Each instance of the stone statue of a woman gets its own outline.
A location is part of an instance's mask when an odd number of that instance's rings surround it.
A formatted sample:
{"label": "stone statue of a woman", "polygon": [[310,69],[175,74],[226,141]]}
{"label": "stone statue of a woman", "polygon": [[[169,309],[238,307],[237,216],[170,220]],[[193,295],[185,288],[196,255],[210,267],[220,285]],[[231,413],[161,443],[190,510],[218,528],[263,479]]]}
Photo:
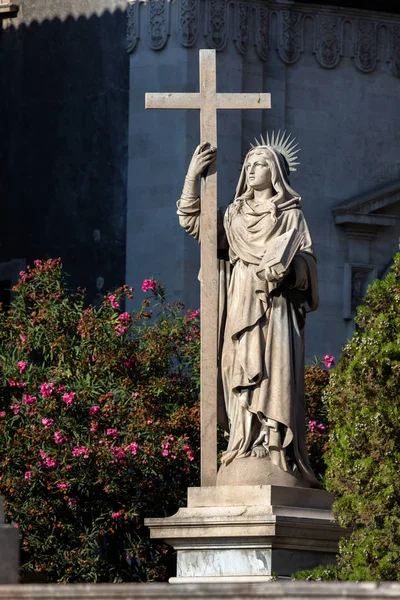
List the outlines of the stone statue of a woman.
{"label": "stone statue of a woman", "polygon": [[[304,329],[306,313],[317,309],[318,295],[316,261],[309,232],[301,208],[301,198],[289,184],[289,171],[292,155],[285,152],[285,143],[277,144],[269,140],[251,149],[245,159],[234,199],[220,219],[219,246],[227,251],[227,261],[219,260],[220,268],[226,276],[230,265],[230,276],[221,278],[226,288],[219,297],[225,298],[223,328],[221,332],[220,377],[223,389],[223,400],[219,410],[219,419],[227,433],[228,447],[222,456],[217,485],[275,484],[295,486],[317,487],[318,483],[309,465],[305,433],[304,360]],[[204,143],[196,149],[190,164],[181,198],[177,204],[180,223],[190,235],[200,240],[200,199],[198,195],[198,178],[215,158],[217,150]],[[302,236],[302,242],[287,270],[280,274],[271,267],[261,268],[260,263],[274,238],[295,227]]]}

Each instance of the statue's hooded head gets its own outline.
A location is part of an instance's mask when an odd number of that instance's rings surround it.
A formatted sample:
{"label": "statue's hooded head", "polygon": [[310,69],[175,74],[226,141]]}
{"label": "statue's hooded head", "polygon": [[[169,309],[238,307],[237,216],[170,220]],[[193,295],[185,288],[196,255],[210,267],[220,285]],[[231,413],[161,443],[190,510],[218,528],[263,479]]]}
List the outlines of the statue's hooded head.
{"label": "statue's hooded head", "polygon": [[284,156],[274,147],[267,145],[253,147],[247,154],[243,164],[235,195],[234,201],[240,204],[244,201],[254,199],[254,189],[251,182],[248,177],[248,173],[247,166],[250,159],[257,155],[261,155],[268,165],[270,172],[270,185],[273,190],[273,196],[271,201],[275,206],[277,210],[285,210],[296,207],[299,208],[301,204],[301,198],[299,194],[294,191],[289,182],[289,166]]}

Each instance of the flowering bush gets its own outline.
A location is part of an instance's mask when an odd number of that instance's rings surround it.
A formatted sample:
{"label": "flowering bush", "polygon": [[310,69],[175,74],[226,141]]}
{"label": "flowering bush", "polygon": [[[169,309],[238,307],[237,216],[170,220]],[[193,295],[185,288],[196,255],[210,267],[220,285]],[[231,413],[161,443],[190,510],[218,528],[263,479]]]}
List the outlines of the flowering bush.
{"label": "flowering bush", "polygon": [[[139,311],[130,313],[123,310],[124,299],[132,297],[132,290],[125,286],[106,296],[100,308],[87,307],[83,291],[74,294],[67,290],[59,260],[38,261],[24,273],[15,289],[16,297],[9,312],[0,311],[0,433],[0,492],[6,496],[6,518],[20,527],[22,548],[21,573],[26,581],[38,576],[47,581],[67,582],[134,581],[165,580],[173,568],[171,549],[161,543],[150,542],[143,517],[172,515],[185,501],[187,487],[198,484],[199,432],[199,310],[183,312],[181,303],[167,304],[162,284],[151,278],[143,282],[142,291],[149,294]],[[321,478],[324,471],[322,455],[326,442],[325,416],[322,406],[322,392],[330,376],[320,365],[314,365],[306,368],[306,392],[309,409],[307,436],[312,465]]]}
{"label": "flowering bush", "polygon": [[[143,524],[143,517],[172,514],[184,502],[187,487],[198,484],[199,417],[198,412],[198,313],[191,311],[184,315],[181,304],[167,305],[161,283],[147,279],[143,288],[152,293],[152,299],[144,299],[141,310],[133,314],[121,311],[124,300],[132,297],[132,289],[124,287],[106,296],[100,308],[87,307],[83,292],[72,294],[66,288],[59,260],[38,261],[24,273],[15,289],[16,297],[10,312],[0,312],[0,469],[0,493],[5,494],[7,519],[19,526],[22,540],[22,576],[29,579],[34,571],[48,581],[71,582],[165,580],[171,559],[171,551],[160,543],[150,543]],[[151,318],[153,309],[158,310],[157,321]]]}

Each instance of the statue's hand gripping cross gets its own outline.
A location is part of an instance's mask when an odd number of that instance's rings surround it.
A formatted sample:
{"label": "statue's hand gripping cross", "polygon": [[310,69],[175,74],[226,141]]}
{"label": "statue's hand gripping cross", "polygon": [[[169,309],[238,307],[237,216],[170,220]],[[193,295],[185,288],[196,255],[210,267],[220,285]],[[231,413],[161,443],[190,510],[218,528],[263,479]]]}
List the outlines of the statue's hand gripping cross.
{"label": "statue's hand gripping cross", "polygon": [[[201,367],[201,486],[214,486],[216,482],[217,463],[217,377],[218,325],[218,292],[219,286],[217,256],[217,189],[216,166],[215,161],[208,169],[206,178],[202,177],[201,193]],[[157,109],[200,109],[200,143],[208,142],[217,148],[217,109],[266,109],[271,107],[271,94],[225,93],[216,93],[216,59],[215,50],[200,50],[199,56],[200,88],[199,93],[146,93],[146,108]]]}

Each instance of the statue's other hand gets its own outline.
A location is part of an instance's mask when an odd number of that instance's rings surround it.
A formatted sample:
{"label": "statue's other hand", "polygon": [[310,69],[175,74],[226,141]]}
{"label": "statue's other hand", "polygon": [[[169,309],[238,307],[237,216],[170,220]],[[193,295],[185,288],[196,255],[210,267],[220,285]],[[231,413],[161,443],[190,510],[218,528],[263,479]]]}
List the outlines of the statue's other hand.
{"label": "statue's other hand", "polygon": [[265,270],[265,277],[268,282],[274,283],[278,283],[282,281],[286,276],[288,272],[281,273],[281,274],[276,271],[271,267],[266,267]]}
{"label": "statue's other hand", "polygon": [[212,146],[207,142],[198,146],[195,150],[188,169],[187,177],[191,179],[197,179],[211,163],[215,160],[217,152],[216,148]]}

